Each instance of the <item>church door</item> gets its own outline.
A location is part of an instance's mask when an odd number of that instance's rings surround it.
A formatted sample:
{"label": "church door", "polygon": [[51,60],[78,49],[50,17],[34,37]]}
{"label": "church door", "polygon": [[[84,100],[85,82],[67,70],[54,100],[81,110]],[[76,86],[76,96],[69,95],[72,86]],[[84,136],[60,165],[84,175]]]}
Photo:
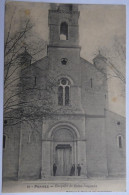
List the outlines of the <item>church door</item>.
{"label": "church door", "polygon": [[56,159],[57,171],[56,175],[59,176],[69,176],[70,174],[71,167],[72,163],[72,149],[70,145],[71,144],[58,144],[56,147]]}

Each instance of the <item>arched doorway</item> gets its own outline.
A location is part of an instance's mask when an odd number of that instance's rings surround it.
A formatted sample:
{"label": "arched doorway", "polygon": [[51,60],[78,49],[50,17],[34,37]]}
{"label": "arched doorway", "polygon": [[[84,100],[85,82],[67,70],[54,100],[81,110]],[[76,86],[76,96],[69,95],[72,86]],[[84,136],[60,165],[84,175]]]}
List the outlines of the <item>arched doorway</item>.
{"label": "arched doorway", "polygon": [[53,138],[53,154],[54,152],[53,158],[53,162],[55,162],[57,166],[57,171],[56,175],[59,176],[66,176],[70,175],[70,172],[72,164],[74,160],[73,151],[73,142],[74,138],[72,134],[68,129],[64,128],[60,129],[59,129],[54,133]]}
{"label": "arched doorway", "polygon": [[51,144],[51,175],[53,175],[53,171],[52,166],[55,163],[57,166],[56,176],[70,176],[70,172],[71,170],[72,164],[76,164],[77,158],[77,149],[76,151],[77,145],[76,147],[77,141],[77,136],[73,129],[72,128],[68,126],[65,126],[61,125],[63,126],[58,126],[58,128],[54,129],[51,136],[52,140]]}

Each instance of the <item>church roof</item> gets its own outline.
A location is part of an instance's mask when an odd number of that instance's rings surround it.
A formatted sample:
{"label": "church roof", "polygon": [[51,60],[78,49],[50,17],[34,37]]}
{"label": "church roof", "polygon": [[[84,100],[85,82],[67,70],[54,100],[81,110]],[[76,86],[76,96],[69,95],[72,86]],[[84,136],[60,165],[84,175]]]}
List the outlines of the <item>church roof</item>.
{"label": "church roof", "polygon": [[[81,58],[81,62],[85,65],[87,65],[91,68],[89,69],[95,70],[100,73],[102,74],[102,72],[98,69],[97,68],[93,63],[91,63],[85,59],[81,57],[80,60]],[[81,70],[84,71],[88,71],[85,69]],[[85,67],[86,69],[86,66]]]}
{"label": "church roof", "polygon": [[32,64],[31,66],[33,66],[40,69],[45,71],[46,70],[48,69],[48,57],[46,56],[37,61]]}

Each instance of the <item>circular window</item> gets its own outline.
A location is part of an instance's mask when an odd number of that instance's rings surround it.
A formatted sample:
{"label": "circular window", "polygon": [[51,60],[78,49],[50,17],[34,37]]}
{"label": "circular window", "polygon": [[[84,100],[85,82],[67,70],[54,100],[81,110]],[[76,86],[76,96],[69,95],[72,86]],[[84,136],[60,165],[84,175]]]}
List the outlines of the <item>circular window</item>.
{"label": "circular window", "polygon": [[66,85],[67,81],[66,79],[62,79],[61,82],[62,85]]}
{"label": "circular window", "polygon": [[66,65],[68,60],[67,58],[62,58],[61,61],[62,65]]}
{"label": "circular window", "polygon": [[120,121],[119,122],[118,120],[117,125],[120,125]]}

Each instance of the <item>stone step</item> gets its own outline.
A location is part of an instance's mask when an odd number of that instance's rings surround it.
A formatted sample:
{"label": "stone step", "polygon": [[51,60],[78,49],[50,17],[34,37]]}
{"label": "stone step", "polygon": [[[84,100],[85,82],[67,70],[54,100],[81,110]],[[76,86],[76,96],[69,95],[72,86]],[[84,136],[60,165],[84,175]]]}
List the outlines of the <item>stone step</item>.
{"label": "stone step", "polygon": [[65,181],[78,180],[82,180],[80,179],[84,180],[88,178],[85,176],[51,176],[49,177],[43,178],[40,180],[50,181],[54,181],[52,180],[56,181],[54,180],[59,181],[57,180],[61,181]]}

